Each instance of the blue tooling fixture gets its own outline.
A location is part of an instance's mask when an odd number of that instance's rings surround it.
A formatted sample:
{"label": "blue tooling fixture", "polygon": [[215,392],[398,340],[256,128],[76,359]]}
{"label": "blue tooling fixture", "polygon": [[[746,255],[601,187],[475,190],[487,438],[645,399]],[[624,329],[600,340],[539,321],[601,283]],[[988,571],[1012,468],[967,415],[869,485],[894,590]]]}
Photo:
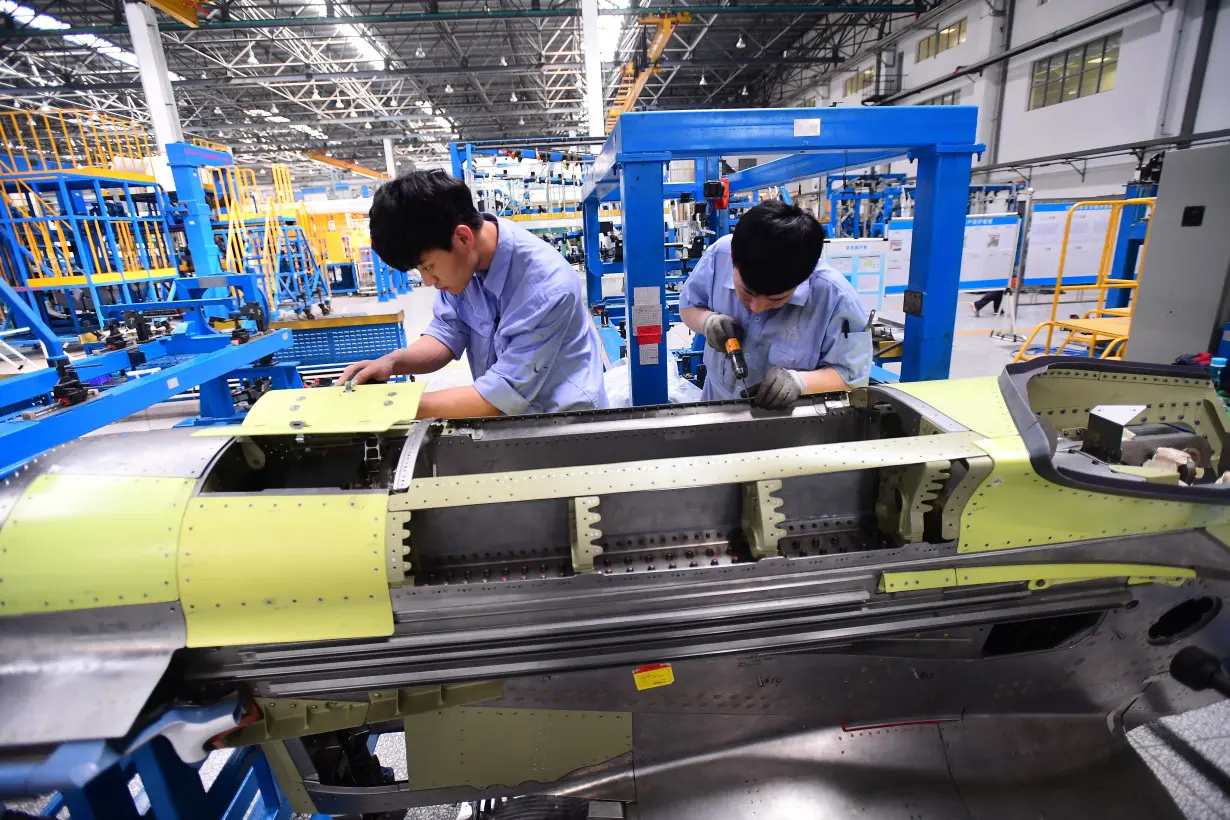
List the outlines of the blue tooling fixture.
{"label": "blue tooling fixture", "polygon": [[[968,106],[913,106],[897,107],[645,112],[621,115],[586,178],[584,189],[588,296],[601,295],[601,275],[624,271],[633,404],[658,404],[667,402],[667,272],[662,203],[673,195],[664,180],[664,166],[672,160],[774,154],[789,155],[728,176],[730,193],[776,187],[789,182],[908,157],[917,162],[915,233],[908,288],[905,296],[906,338],[902,364],[902,380],[944,379],[949,371],[972,156],[983,148],[975,143],[977,108]],[[599,202],[623,202],[624,264],[593,264]]]}
{"label": "blue tooling fixture", "polygon": [[904,193],[905,174],[876,174],[842,175],[828,175],[826,183],[826,194],[830,208],[828,236],[835,238],[884,238],[886,223],[892,216],[899,215],[900,203]]}
{"label": "blue tooling fixture", "polygon": [[[175,142],[166,147],[184,214],[184,231],[198,276],[177,278],[168,300],[102,307],[102,313],[116,320],[116,314],[138,333],[135,344],[117,334],[116,349],[70,361],[56,335],[16,291],[0,279],[0,300],[8,304],[22,326],[28,327],[46,349],[49,368],[0,380],[0,477],[38,454],[193,388],[199,388],[201,423],[220,423],[239,419],[231,379],[241,380],[241,400],[255,398],[248,391],[265,386],[288,388],[303,386],[293,362],[272,364],[272,354],[292,345],[291,330],[267,331],[267,309],[257,279],[251,274],[211,274],[221,268],[212,236],[209,213],[195,168],[205,165],[230,163],[229,154]],[[145,314],[184,311],[184,319],[167,335],[152,334]],[[209,315],[235,321],[231,333],[215,332],[208,322]],[[97,387],[97,395],[90,397],[90,387]]]}

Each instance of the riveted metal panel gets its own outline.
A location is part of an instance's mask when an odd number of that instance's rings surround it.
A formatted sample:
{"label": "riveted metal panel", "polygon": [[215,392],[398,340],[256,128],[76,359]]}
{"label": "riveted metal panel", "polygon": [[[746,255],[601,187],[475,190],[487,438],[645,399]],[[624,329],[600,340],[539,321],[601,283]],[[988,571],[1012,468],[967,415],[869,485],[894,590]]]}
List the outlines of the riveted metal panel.
{"label": "riveted metal panel", "polygon": [[13,614],[172,601],[176,599],[176,550],[180,524],[195,481],[188,479],[44,474],[34,479],[8,515],[0,532],[0,613]]}
{"label": "riveted metal panel", "polygon": [[629,713],[568,710],[458,707],[409,716],[405,720],[408,770],[411,788],[417,790],[463,785],[482,787],[497,785],[511,786],[529,782],[548,783],[585,766],[595,765],[632,751],[632,717]]}
{"label": "riveted metal panel", "polygon": [[1102,494],[1066,488],[1042,478],[1033,470],[1024,443],[1018,438],[1001,438],[977,443],[995,460],[991,474],[975,492],[962,513],[958,552],[987,551],[1083,540],[1179,530],[1230,520],[1230,510],[1220,507]]}
{"label": "riveted metal panel", "polygon": [[393,629],[386,565],[386,497],[382,492],[328,495],[228,495],[193,499],[184,518],[180,557],[180,593],[187,621],[189,646],[217,646],[384,636]]}
{"label": "riveted metal panel", "polygon": [[406,493],[390,498],[391,509],[420,509],[616,493],[706,486],[866,469],[932,460],[964,458],[983,454],[973,443],[977,436],[971,433],[949,433],[923,437],[859,441],[715,456],[665,459],[481,475],[417,479]]}

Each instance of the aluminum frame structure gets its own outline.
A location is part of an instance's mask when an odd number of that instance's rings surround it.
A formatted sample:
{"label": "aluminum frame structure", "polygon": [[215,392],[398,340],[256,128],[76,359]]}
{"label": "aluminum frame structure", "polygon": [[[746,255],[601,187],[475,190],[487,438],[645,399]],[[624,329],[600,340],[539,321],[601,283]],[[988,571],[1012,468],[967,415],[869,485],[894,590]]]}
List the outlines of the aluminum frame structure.
{"label": "aluminum frame structure", "polygon": [[[676,159],[784,154],[789,155],[728,176],[730,193],[763,189],[842,170],[855,169],[907,157],[917,162],[915,234],[905,306],[906,338],[901,374],[904,381],[942,379],[948,377],[972,158],[984,148],[976,142],[977,108],[968,106],[840,108],[654,112],[623,114],[596,159],[583,189],[587,235],[596,226],[599,203],[623,200],[625,297],[628,325],[632,400],[637,406],[667,402],[666,277],[662,204],[672,193],[663,181],[665,165]],[[601,274],[616,271],[586,262],[589,293],[601,288]]]}

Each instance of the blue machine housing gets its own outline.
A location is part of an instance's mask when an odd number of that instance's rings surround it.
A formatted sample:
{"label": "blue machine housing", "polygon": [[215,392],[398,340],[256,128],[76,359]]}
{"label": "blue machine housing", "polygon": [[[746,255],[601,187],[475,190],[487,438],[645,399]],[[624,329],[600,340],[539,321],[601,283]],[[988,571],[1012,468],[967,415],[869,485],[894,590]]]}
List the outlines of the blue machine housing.
{"label": "blue machine housing", "polygon": [[[643,112],[621,115],[587,176],[583,190],[587,291],[591,303],[601,299],[601,276],[610,273],[625,273],[624,312],[633,319],[628,328],[632,402],[640,406],[667,402],[667,331],[669,327],[666,288],[669,265],[665,249],[662,202],[681,193],[664,181],[664,167],[672,160],[704,158],[708,180],[721,157],[773,154],[788,155],[728,176],[730,194],[784,185],[790,182],[907,157],[917,162],[915,236],[906,301],[906,340],[902,361],[902,380],[942,379],[948,376],[972,157],[983,149],[975,143],[977,108],[969,106],[896,107]],[[623,201],[624,264],[603,264],[596,253],[600,203]]]}

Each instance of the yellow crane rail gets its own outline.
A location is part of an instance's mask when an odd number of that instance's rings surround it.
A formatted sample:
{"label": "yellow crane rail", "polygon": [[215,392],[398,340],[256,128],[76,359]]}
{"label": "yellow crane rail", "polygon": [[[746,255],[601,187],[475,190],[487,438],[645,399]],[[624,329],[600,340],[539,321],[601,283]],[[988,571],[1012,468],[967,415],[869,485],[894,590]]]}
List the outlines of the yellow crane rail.
{"label": "yellow crane rail", "polygon": [[690,12],[676,12],[665,14],[640,14],[637,19],[639,24],[647,26],[651,25],[657,28],[646,50],[647,64],[639,69],[635,61],[630,61],[624,64],[621,70],[621,77],[612,106],[606,112],[606,131],[610,132],[620,115],[634,110],[639,96],[650,76],[660,70],[658,64],[675,26],[692,22]]}
{"label": "yellow crane rail", "polygon": [[387,174],[353,163],[330,156],[321,152],[307,151],[304,156],[314,161],[337,168],[350,171],[359,175],[378,180],[385,180],[389,178]]}

